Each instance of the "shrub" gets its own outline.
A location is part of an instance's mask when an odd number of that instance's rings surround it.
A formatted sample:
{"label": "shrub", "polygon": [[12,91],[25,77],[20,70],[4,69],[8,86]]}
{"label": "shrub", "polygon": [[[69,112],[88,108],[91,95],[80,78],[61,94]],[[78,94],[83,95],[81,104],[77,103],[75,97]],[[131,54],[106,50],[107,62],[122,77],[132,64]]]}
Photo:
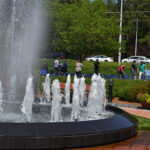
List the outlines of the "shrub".
{"label": "shrub", "polygon": [[[124,80],[114,79],[113,92],[113,97],[119,97],[120,100],[131,101],[139,102],[140,97],[141,99],[142,94],[149,93],[150,91],[150,82],[146,82],[141,80]],[[45,77],[40,76],[38,82],[38,87],[42,93],[43,90],[42,83],[43,82],[45,81]],[[50,77],[51,81],[51,85],[53,81],[53,80],[58,78],[60,82],[65,83],[67,78],[65,77],[60,76],[58,77]],[[106,82],[107,96],[108,98],[108,91],[109,87],[108,84],[109,80],[107,78]],[[91,78],[86,78],[86,84],[91,84]],[[73,84],[73,77],[71,77],[71,81]]]}
{"label": "shrub", "polygon": [[150,96],[150,82],[148,85],[148,93]]}
{"label": "shrub", "polygon": [[145,94],[141,96],[140,101],[141,102],[145,102],[150,104],[150,95],[149,94]]}
{"label": "shrub", "polygon": [[129,101],[127,100],[131,101],[128,99],[128,93],[130,90],[138,85],[144,84],[143,83],[143,81],[139,80],[134,81],[136,80],[120,80],[116,79],[114,80],[113,93],[113,97],[119,97],[120,101],[121,100]]}
{"label": "shrub", "polygon": [[132,101],[139,102],[142,95],[143,94],[148,93],[149,89],[149,84],[148,83],[144,83],[144,84],[137,85],[130,89],[127,94],[127,99],[128,101]]}

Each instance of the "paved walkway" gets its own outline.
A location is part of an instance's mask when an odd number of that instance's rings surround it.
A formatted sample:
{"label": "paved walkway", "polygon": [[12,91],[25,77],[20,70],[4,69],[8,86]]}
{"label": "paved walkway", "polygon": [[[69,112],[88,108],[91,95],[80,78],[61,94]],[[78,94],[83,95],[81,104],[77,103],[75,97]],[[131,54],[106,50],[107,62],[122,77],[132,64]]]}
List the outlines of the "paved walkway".
{"label": "paved walkway", "polygon": [[124,141],[116,143],[103,146],[92,147],[88,148],[74,149],[75,150],[150,150],[150,132],[141,132],[139,133],[138,134],[138,135],[134,137]]}
{"label": "paved walkway", "polygon": [[143,117],[150,119],[150,110],[146,110],[138,109],[131,108],[119,107],[122,109],[126,111],[131,114]]}

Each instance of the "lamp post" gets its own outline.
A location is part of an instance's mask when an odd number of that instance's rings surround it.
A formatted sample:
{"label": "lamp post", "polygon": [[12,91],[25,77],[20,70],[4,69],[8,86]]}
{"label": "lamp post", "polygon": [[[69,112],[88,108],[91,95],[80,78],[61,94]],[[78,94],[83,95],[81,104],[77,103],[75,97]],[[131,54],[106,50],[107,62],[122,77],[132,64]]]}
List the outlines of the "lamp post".
{"label": "lamp post", "polygon": [[136,24],[136,34],[135,47],[135,56],[137,56],[137,45],[138,33],[138,19],[137,17]]}
{"label": "lamp post", "polygon": [[108,86],[109,84],[109,89],[108,98],[108,102],[112,102],[112,96],[113,84],[113,79],[109,79]]}
{"label": "lamp post", "polygon": [[118,63],[120,66],[121,60],[121,51],[122,37],[122,20],[123,6],[123,0],[121,0],[120,13],[120,29],[119,40],[120,48],[119,46],[118,59]]}

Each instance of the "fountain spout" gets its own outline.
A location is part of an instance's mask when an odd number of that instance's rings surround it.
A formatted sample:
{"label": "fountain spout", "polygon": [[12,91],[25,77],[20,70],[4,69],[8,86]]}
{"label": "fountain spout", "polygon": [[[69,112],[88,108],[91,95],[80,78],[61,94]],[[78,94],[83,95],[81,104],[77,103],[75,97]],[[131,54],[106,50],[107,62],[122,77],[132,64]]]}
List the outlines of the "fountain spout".
{"label": "fountain spout", "polygon": [[32,113],[32,106],[34,99],[33,84],[33,80],[32,76],[28,78],[26,87],[26,91],[25,96],[23,102],[21,106],[21,111],[24,115],[25,114],[27,121],[30,122],[31,121]]}
{"label": "fountain spout", "polygon": [[44,83],[42,83],[44,92],[44,94],[46,97],[47,102],[51,102],[50,99],[50,82],[49,73],[48,75],[47,73],[46,78]]}
{"label": "fountain spout", "polygon": [[62,109],[61,103],[62,99],[60,89],[60,84],[58,80],[59,79],[55,79],[53,82],[52,89],[53,98],[52,101],[51,116],[51,121],[58,122],[62,121],[61,120],[61,107]]}
{"label": "fountain spout", "polygon": [[3,90],[1,80],[0,83],[0,111],[3,111],[2,105],[3,101]]}

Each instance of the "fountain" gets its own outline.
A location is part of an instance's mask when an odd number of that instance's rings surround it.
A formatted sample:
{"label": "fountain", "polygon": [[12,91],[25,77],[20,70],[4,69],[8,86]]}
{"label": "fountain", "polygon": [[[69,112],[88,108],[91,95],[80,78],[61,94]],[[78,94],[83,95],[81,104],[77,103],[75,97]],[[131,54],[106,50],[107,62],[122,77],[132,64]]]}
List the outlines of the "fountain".
{"label": "fountain", "polygon": [[86,97],[86,88],[85,79],[83,76],[80,80],[79,88],[80,98],[80,105],[83,106],[84,104],[84,100],[86,99],[85,95]]}
{"label": "fountain", "polygon": [[[137,133],[137,120],[124,111],[120,109],[106,104],[106,90],[105,85],[106,81],[99,75],[93,75],[88,98],[86,96],[86,91],[85,78],[80,78],[74,77],[72,103],[70,103],[70,91],[71,77],[68,75],[65,90],[65,105],[63,102],[60,88],[60,84],[58,80],[54,80],[51,88],[49,75],[46,76],[46,80],[43,84],[44,92],[46,100],[43,105],[34,98],[35,92],[34,94],[32,71],[34,68],[35,61],[39,51],[43,37],[43,30],[44,18],[42,14],[43,6],[41,0],[0,0],[0,32],[2,36],[0,38],[0,49],[1,53],[0,60],[0,69],[3,70],[0,75],[0,94],[0,149],[60,149],[80,147],[91,146],[106,144],[123,140],[133,136]],[[87,107],[83,102],[88,100]],[[50,96],[52,90],[52,101],[51,103]]]}
{"label": "fountain", "polygon": [[10,79],[10,84],[8,96],[8,100],[11,101],[13,98],[13,101],[16,97],[16,76],[14,75],[12,75]]}
{"label": "fountain", "polygon": [[79,99],[80,101],[79,92],[79,84],[80,78],[79,80],[76,76],[74,77],[73,90],[74,90],[73,95],[72,109],[71,116],[71,120],[73,120],[77,121],[79,117],[80,113],[79,115],[80,112],[79,110],[80,108],[80,103]]}
{"label": "fountain", "polygon": [[33,78],[31,77],[29,77],[28,81],[27,79],[26,91],[25,96],[23,102],[21,106],[21,111],[24,115],[25,114],[26,117],[28,122],[32,121],[31,120],[32,112],[32,105],[34,100],[33,85],[32,86]]}
{"label": "fountain", "polygon": [[3,111],[2,102],[3,104],[3,90],[1,80],[0,83],[0,111]]}
{"label": "fountain", "polygon": [[71,80],[71,76],[69,74],[67,77],[67,81],[65,87],[65,99],[66,105],[68,105],[69,107],[70,103],[70,88]]}
{"label": "fountain", "polygon": [[61,100],[62,102],[61,98],[62,100],[61,95],[60,88],[60,84],[58,80],[59,79],[57,79],[53,81],[52,90],[53,97],[52,101],[51,116],[51,121],[58,122],[62,121],[61,120]]}
{"label": "fountain", "polygon": [[50,92],[51,94],[50,87],[50,82],[49,73],[48,75],[47,73],[46,78],[44,83],[42,83],[44,92],[43,93],[44,97],[45,96],[41,101],[41,103],[44,103],[49,102],[50,104]]}

